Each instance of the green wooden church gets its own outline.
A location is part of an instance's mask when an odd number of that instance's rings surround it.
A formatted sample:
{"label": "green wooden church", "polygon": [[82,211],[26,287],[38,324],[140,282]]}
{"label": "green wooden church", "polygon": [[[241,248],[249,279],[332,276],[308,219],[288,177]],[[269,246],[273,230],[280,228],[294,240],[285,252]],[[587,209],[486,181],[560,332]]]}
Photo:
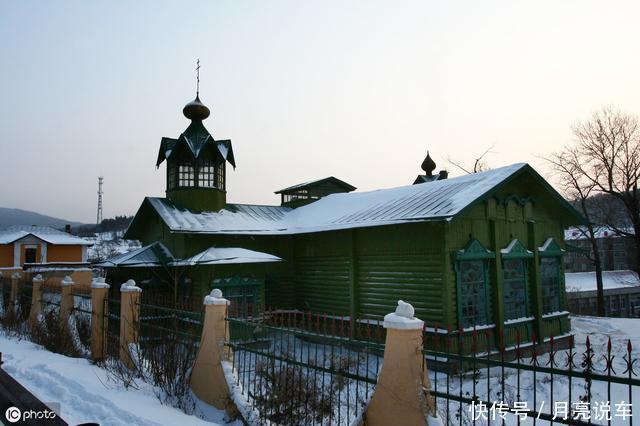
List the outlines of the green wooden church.
{"label": "green wooden church", "polygon": [[158,268],[169,264],[181,271],[177,282],[180,290],[199,297],[217,286],[239,304],[255,303],[280,308],[333,314],[360,320],[378,320],[395,309],[398,298],[411,303],[428,326],[467,331],[476,328],[493,329],[513,341],[516,332],[523,341],[535,334],[540,337],[566,336],[570,329],[565,297],[563,264],[564,228],[584,222],[582,217],[531,167],[523,163],[449,179],[446,172],[434,173],[436,165],[428,155],[422,165],[423,172],[412,185],[366,192],[354,192],[355,187],[334,177],[292,186],[276,192],[281,195],[281,206],[227,204],[226,165],[236,166],[231,140],[215,140],[203,124],[210,111],[197,97],[182,110],[190,124],[178,138],[161,138],[157,167],[166,161],[166,198],[145,197],[124,238],[141,240],[143,248],[107,261],[110,273],[136,278],[142,285],[162,285]]}

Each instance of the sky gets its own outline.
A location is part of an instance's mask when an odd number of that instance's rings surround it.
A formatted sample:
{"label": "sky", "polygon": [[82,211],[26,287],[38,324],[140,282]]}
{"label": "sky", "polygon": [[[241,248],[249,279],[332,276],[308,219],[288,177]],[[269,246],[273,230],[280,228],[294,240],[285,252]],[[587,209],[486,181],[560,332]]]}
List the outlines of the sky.
{"label": "sky", "polygon": [[541,157],[572,143],[571,126],[607,104],[632,114],[640,115],[640,2],[634,1],[336,1],[62,1],[0,1],[0,206],[31,210],[70,220],[90,223],[96,220],[97,176],[104,176],[104,217],[135,213],[145,196],[164,196],[165,167],[154,168],[161,137],[178,137],[188,124],[181,108],[195,96],[195,61],[201,59],[201,99],[213,112],[205,124],[215,139],[232,139],[238,169],[227,168],[227,202],[279,204],[274,191],[301,182],[333,175],[363,191],[412,184],[428,149],[440,169],[448,169],[452,176],[464,173],[446,161],[451,158],[471,168],[475,158],[493,145],[485,160],[491,168],[526,161],[546,177],[550,173]]}

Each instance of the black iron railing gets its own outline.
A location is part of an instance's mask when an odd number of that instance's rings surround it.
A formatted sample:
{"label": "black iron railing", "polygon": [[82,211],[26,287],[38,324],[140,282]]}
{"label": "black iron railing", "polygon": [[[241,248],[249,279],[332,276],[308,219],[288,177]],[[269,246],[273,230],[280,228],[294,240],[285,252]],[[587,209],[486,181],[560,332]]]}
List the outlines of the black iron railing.
{"label": "black iron railing", "polygon": [[478,342],[484,339],[489,341],[493,338],[491,330],[472,332],[470,341],[458,333],[451,338],[450,334],[429,334],[425,339],[423,352],[427,368],[431,362],[447,367],[430,372],[431,394],[435,398],[440,416],[450,424],[545,424],[633,424],[633,401],[640,399],[640,382],[637,378],[636,361],[630,341],[613,343],[611,337],[595,346],[588,336],[581,342],[576,342],[571,335],[561,344],[553,337],[538,341],[534,335],[531,342],[521,343],[518,336],[516,344],[511,348],[502,346],[495,350],[478,350]]}
{"label": "black iron railing", "polygon": [[381,363],[382,345],[369,341],[360,341],[341,336],[350,334],[347,327],[340,327],[336,319],[294,311],[268,311],[242,318],[227,318],[230,336],[225,345],[230,351],[231,366],[227,380],[235,383],[250,410],[244,414],[252,421],[262,424],[270,422],[276,424],[351,424],[360,417],[373,393]]}

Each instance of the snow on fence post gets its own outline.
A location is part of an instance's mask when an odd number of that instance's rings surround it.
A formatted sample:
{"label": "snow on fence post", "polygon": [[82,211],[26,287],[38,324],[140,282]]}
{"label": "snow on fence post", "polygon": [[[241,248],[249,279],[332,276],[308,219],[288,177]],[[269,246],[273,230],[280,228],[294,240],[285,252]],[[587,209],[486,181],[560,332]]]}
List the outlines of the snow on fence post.
{"label": "snow on fence post", "polygon": [[32,280],[33,285],[32,288],[31,307],[29,317],[29,323],[32,327],[36,326],[42,313],[42,284],[44,280],[41,274],[37,274]]}
{"label": "snow on fence post", "polygon": [[132,352],[131,346],[137,346],[139,339],[139,329],[140,297],[142,289],[136,286],[135,280],[130,279],[120,286],[121,297],[120,326],[120,345],[119,356],[121,361],[129,368],[133,369],[136,365]]}
{"label": "snow on fence post", "polygon": [[107,333],[108,322],[104,320],[107,313],[109,312],[105,312],[105,304],[110,286],[106,283],[104,278],[100,277],[93,280],[91,286],[91,356],[93,360],[101,360],[105,358],[105,348]]}
{"label": "snow on fence post", "polygon": [[74,301],[72,293],[74,282],[70,276],[65,276],[60,283],[61,288],[60,311],[59,315],[61,324],[66,328],[74,306]]}
{"label": "snow on fence post", "polygon": [[228,335],[228,327],[225,317],[227,307],[230,303],[223,295],[220,289],[215,289],[204,298],[205,312],[200,344],[195,363],[191,374],[190,383],[192,391],[201,400],[220,409],[224,409],[230,414],[235,414],[237,410],[231,398],[230,391],[221,362],[226,359],[224,347],[225,339]]}
{"label": "snow on fence post", "polygon": [[414,317],[414,307],[400,300],[395,312],[385,315],[383,325],[386,330],[386,341],[383,362],[374,393],[364,416],[364,425],[369,426],[396,424],[427,425],[439,424],[435,420],[435,404],[428,392],[430,388],[426,367],[423,369],[423,321]]}
{"label": "snow on fence post", "polygon": [[21,274],[18,272],[14,272],[11,276],[11,286],[10,293],[9,306],[12,311],[15,310],[17,304],[19,291],[19,282],[21,278]]}

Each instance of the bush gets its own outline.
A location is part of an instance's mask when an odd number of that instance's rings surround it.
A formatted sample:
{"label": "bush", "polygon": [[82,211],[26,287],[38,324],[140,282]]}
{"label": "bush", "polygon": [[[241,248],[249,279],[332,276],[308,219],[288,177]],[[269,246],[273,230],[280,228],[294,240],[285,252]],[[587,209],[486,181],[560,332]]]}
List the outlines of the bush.
{"label": "bush", "polygon": [[82,355],[76,346],[74,337],[67,324],[61,322],[58,309],[52,309],[43,313],[38,324],[30,329],[30,337],[32,341],[43,346],[50,351],[72,357],[78,357]]}
{"label": "bush", "polygon": [[195,410],[195,402],[190,391],[190,374],[197,355],[197,346],[191,341],[179,335],[168,332],[160,339],[144,346],[141,352],[145,363],[145,368],[150,382],[156,387],[156,395],[163,404],[169,404],[190,414]]}
{"label": "bush", "polygon": [[255,383],[259,389],[249,390],[249,395],[253,403],[260,413],[269,420],[277,424],[288,425],[319,423],[323,424],[334,415],[339,408],[338,393],[348,386],[348,380],[344,375],[357,361],[348,355],[331,357],[327,360],[333,373],[330,378],[322,379],[323,373],[312,369],[273,360],[257,362]]}

